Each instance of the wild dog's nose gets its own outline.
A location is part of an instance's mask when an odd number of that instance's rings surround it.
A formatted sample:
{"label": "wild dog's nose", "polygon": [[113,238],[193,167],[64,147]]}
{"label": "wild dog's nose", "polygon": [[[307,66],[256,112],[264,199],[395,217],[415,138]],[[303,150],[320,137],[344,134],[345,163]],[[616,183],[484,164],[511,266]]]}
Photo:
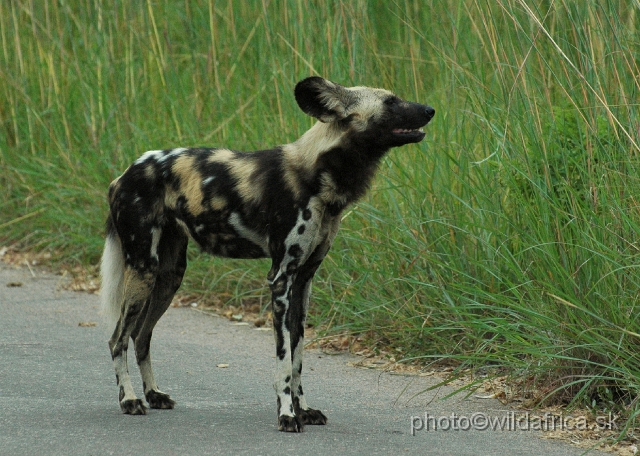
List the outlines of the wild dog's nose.
{"label": "wild dog's nose", "polygon": [[426,106],[425,112],[426,112],[427,119],[430,120],[434,117],[435,113],[435,109],[429,106]]}

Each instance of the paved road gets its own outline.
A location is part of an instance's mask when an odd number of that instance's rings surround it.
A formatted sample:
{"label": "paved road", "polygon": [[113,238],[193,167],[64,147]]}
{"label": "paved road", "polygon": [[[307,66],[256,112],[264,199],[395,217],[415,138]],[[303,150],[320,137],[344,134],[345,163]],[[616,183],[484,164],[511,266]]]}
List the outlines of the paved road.
{"label": "paved road", "polygon": [[[304,387],[311,406],[322,409],[329,418],[327,426],[307,426],[303,434],[287,434],[276,431],[275,395],[271,385],[274,362],[273,335],[244,326],[233,326],[228,321],[186,308],[172,308],[160,322],[154,335],[153,353],[158,384],[178,402],[173,411],[151,410],[147,416],[127,416],[120,414],[113,370],[106,343],[106,329],[99,327],[79,326],[79,322],[99,322],[97,296],[56,290],[59,278],[36,271],[36,278],[26,269],[16,270],[0,263],[0,455],[13,455],[242,454],[255,455],[288,454],[384,455],[401,454],[464,455],[512,455],[519,454],[578,455],[583,451],[562,442],[541,439],[534,431],[417,431],[411,436],[411,417],[462,415],[483,412],[495,417],[504,417],[509,411],[496,401],[456,397],[442,401],[428,393],[409,400],[413,393],[433,385],[434,379],[393,375],[348,366],[349,355],[329,356],[310,350],[305,357]],[[139,376],[134,372],[134,386],[141,391]],[[22,286],[7,286],[20,281]],[[223,362],[228,368],[215,367]],[[451,390],[441,390],[440,397]]]}

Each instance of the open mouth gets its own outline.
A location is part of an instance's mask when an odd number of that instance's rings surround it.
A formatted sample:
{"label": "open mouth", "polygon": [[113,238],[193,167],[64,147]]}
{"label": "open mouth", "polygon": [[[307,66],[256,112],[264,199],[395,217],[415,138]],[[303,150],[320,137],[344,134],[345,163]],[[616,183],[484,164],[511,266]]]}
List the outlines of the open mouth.
{"label": "open mouth", "polygon": [[422,128],[412,129],[395,128],[392,131],[393,134],[398,137],[413,141],[419,141],[423,139],[425,135],[425,133]]}

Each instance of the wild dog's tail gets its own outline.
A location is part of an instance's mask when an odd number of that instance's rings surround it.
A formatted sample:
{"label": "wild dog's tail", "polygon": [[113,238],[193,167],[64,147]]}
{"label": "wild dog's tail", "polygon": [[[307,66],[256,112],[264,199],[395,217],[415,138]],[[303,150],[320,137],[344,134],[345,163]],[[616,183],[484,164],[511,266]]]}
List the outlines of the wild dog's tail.
{"label": "wild dog's tail", "polygon": [[120,317],[124,286],[124,255],[120,238],[118,235],[110,215],[106,225],[107,234],[104,251],[102,256],[100,274],[101,272],[101,287],[100,291],[101,313],[111,331]]}

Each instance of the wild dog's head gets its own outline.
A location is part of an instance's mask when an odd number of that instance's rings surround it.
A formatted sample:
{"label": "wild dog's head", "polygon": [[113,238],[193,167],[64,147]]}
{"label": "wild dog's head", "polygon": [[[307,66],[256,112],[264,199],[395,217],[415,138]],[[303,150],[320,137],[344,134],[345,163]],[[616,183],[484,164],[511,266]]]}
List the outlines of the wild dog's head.
{"label": "wild dog's head", "polygon": [[319,77],[310,77],[299,82],[295,88],[295,98],[300,108],[307,114],[325,123],[331,123],[351,132],[354,140],[362,139],[369,143],[374,143],[384,149],[420,142],[426,134],[421,129],[431,120],[436,112],[432,107],[403,100],[388,90],[364,87],[348,88]]}

